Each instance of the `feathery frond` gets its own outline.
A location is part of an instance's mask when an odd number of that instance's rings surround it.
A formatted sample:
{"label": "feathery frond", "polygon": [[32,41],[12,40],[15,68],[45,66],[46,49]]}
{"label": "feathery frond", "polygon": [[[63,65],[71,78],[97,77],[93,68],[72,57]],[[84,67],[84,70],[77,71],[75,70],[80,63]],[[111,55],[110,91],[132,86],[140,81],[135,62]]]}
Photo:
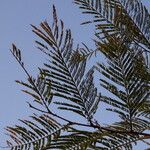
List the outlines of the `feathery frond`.
{"label": "feathery frond", "polygon": [[84,150],[88,149],[93,150],[109,150],[107,149],[114,150],[120,150],[124,148],[127,150],[131,150],[132,148],[132,144],[130,143],[135,143],[136,145],[136,141],[139,139],[136,137],[125,134],[115,134],[107,132],[102,132],[98,131],[92,132],[88,131],[78,130],[71,128],[72,129],[68,130],[70,132],[66,135],[63,135],[61,136],[57,139],[52,141],[52,144],[48,147],[47,148],[51,149],[55,149],[74,150]]}
{"label": "feathery frond", "polygon": [[[124,121],[120,123],[123,125],[124,123],[124,128],[127,129],[135,131],[139,130],[140,131],[144,128],[149,128],[149,121],[145,118],[144,120],[142,113],[140,112],[142,105],[145,105],[145,103],[149,103],[149,98],[150,94],[149,87],[149,79],[150,75],[145,64],[143,54],[141,53],[141,49],[136,49],[138,48],[134,45],[124,45],[123,38],[119,38],[111,36],[112,37],[107,38],[108,41],[104,43],[98,42],[99,47],[101,52],[103,52],[108,59],[108,64],[107,66],[103,64],[98,63],[98,67],[96,67],[97,69],[106,79],[100,79],[101,85],[102,87],[114,95],[113,97],[105,96],[101,96],[101,100],[111,106],[113,106],[107,110],[117,113]],[[149,114],[146,115],[146,110],[145,112],[145,117]],[[143,75],[141,72],[142,69]]]}
{"label": "feathery frond", "polygon": [[[55,103],[60,105],[59,107],[60,109],[69,110],[79,114],[90,119],[95,112],[100,98],[94,85],[93,80],[93,75],[94,71],[92,68],[87,74],[87,75],[86,79],[83,78],[85,73],[86,61],[78,62],[77,63],[73,62],[74,56],[72,55],[73,53],[73,41],[70,30],[64,30],[64,26],[62,21],[60,21],[60,28],[59,25],[55,8],[53,8],[53,17],[54,19],[53,28],[50,27],[47,22],[45,22],[41,23],[41,26],[42,30],[37,28],[38,27],[33,26],[33,32],[46,42],[46,44],[38,44],[42,42],[35,42],[41,47],[42,51],[46,52],[50,59],[49,64],[45,64],[46,69],[42,69],[42,74],[46,77],[46,81],[51,83],[51,87],[55,96],[58,96],[67,99],[66,101],[62,102],[57,102]],[[47,45],[45,46],[42,45]],[[50,47],[51,49],[48,48]]]}
{"label": "feathery frond", "polygon": [[[9,135],[14,142],[7,141],[8,145],[8,147],[12,149],[13,150],[28,150],[32,149],[37,150],[42,149],[46,146],[50,144],[52,140],[57,139],[61,133],[61,131],[65,130],[69,127],[66,125],[67,126],[63,126],[57,122],[52,118],[48,115],[44,114],[39,116],[37,115],[35,115],[31,116],[32,121],[26,120],[20,120],[24,125],[24,126],[20,126],[16,125],[15,127],[7,127],[6,130],[7,130]],[[27,127],[24,127],[25,125]]]}
{"label": "feathery frond", "polygon": [[[38,76],[37,79],[35,79],[29,74],[24,65],[24,61],[23,63],[21,56],[21,52],[20,49],[18,49],[13,43],[11,51],[13,55],[21,66],[26,74],[28,78],[28,83],[22,81],[16,80],[16,82],[22,85],[28,89],[29,90],[21,90],[24,92],[28,94],[34,98],[34,101],[42,105],[44,105],[47,103],[48,106],[51,103],[53,95],[52,94],[51,89],[51,85],[50,81],[49,84],[46,84],[46,80],[45,80],[43,75]],[[45,104],[43,104],[44,102]]]}
{"label": "feathery frond", "polygon": [[139,0],[132,0],[134,1],[128,0],[74,0],[74,2],[78,5],[80,9],[82,9],[84,14],[89,14],[94,16],[94,17],[93,21],[88,21],[84,23],[95,23],[96,25],[96,29],[100,30],[100,33],[98,30],[97,33],[98,35],[99,33],[101,38],[105,38],[107,37],[103,35],[103,31],[107,32],[110,35],[116,35],[120,34],[128,36],[128,40],[136,42],[139,46],[139,42],[145,45],[150,49],[150,24],[149,19],[150,21],[150,16],[147,9],[146,8]]}

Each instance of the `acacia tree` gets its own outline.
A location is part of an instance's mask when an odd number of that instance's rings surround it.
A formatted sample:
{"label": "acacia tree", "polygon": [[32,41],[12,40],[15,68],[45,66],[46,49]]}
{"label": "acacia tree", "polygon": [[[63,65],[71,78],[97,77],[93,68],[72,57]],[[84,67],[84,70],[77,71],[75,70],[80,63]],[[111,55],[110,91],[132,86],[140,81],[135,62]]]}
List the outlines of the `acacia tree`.
{"label": "acacia tree", "polygon": [[[27,82],[17,81],[20,84],[29,89],[23,91],[32,96],[34,103],[30,102],[28,106],[38,113],[32,115],[29,120],[20,120],[24,126],[17,125],[14,127],[6,127],[11,139],[7,141],[8,147],[13,150],[26,150],[30,149],[39,150],[53,149],[76,150],[122,150],[124,149],[129,150],[139,141],[143,141],[145,144],[150,145],[146,140],[150,138],[149,130],[150,126],[149,120],[150,118],[149,83],[150,76],[149,71],[149,62],[148,57],[150,50],[150,15],[145,7],[139,0],[73,0],[77,4],[84,14],[92,15],[93,20],[87,21],[82,24],[95,23],[95,38],[93,41],[96,46],[95,50],[89,49],[85,44],[81,47],[74,48],[71,30],[65,29],[63,21],[59,20],[57,16],[55,7],[53,7],[53,23],[51,27],[46,21],[41,23],[39,27],[32,25],[34,34],[39,37],[39,41],[35,41],[39,50],[40,50],[47,56],[48,60],[44,65],[44,67],[39,69],[39,74],[37,78],[33,78],[27,70],[21,57],[21,52],[13,43],[11,51],[14,56],[28,77]],[[105,125],[101,124],[99,120],[101,116],[99,110],[102,103],[108,107],[106,113],[111,110],[111,117],[117,115],[119,119],[114,123]],[[60,111],[64,111],[71,115],[78,116],[84,119],[74,119],[65,115],[61,115]],[[98,63],[93,63],[93,67],[89,69],[88,64],[90,59],[96,59]],[[95,75],[98,75],[100,85],[95,84]],[[106,62],[101,62],[97,57],[105,57]],[[106,95],[100,90],[99,86],[106,90]],[[95,52],[100,54],[96,57],[92,56]],[[57,106],[58,111],[52,108]],[[98,113],[96,117],[94,115]]]}

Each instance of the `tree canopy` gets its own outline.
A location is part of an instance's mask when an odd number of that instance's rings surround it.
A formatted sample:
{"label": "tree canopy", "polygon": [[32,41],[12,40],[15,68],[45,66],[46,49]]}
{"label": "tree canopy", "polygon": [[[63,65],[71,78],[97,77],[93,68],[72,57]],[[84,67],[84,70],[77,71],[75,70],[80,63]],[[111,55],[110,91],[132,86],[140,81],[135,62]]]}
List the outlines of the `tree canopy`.
{"label": "tree canopy", "polygon": [[[12,44],[11,52],[16,60],[22,68],[27,76],[27,81],[15,81],[25,87],[24,92],[33,98],[33,102],[29,102],[29,107],[36,112],[27,120],[20,119],[21,124],[6,128],[8,134],[10,138],[7,142],[7,148],[14,150],[44,150],[48,149],[77,150],[132,150],[139,140],[148,146],[150,146],[148,139],[150,139],[149,128],[150,130],[150,92],[149,88],[150,80],[150,66],[149,62],[150,44],[150,15],[146,7],[138,0],[74,0],[74,2],[84,14],[90,15],[93,20],[88,20],[82,23],[83,25],[88,24],[95,24],[95,38],[92,40],[96,48],[91,49],[84,43],[81,45],[74,45],[72,34],[70,29],[66,29],[63,22],[57,15],[55,6],[53,6],[53,21],[51,26],[47,21],[41,22],[39,26],[31,25],[33,33],[40,39],[35,41],[38,49],[47,56],[47,60],[42,68],[39,68],[39,73],[36,78],[29,74],[22,59],[20,49],[14,44]],[[114,117],[115,122],[110,124],[103,124],[100,122],[101,114],[100,110],[102,109],[103,105],[107,108],[105,113],[109,113],[111,118]],[[92,67],[89,68],[89,64],[92,59]],[[76,119],[69,117],[69,115],[75,116]],[[65,112],[62,116],[60,112]],[[102,56],[105,60],[101,61]]]}

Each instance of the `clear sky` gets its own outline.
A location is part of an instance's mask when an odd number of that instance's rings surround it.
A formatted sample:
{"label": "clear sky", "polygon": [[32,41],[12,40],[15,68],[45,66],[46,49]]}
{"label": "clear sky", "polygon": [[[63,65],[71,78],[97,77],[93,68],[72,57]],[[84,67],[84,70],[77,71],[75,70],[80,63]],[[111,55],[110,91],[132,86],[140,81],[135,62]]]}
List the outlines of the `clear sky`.
{"label": "clear sky", "polygon": [[[58,16],[64,20],[66,27],[71,28],[72,30],[75,42],[78,43],[84,42],[91,47],[93,45],[88,42],[92,37],[92,31],[93,33],[92,27],[80,26],[80,23],[85,20],[81,14],[79,10],[72,2],[72,0],[0,0],[0,61],[0,103],[1,101],[0,108],[0,145],[4,145],[4,141],[6,140],[5,131],[6,130],[2,129],[8,125],[13,125],[17,123],[19,118],[28,118],[28,116],[32,114],[26,102],[32,99],[20,91],[20,89],[24,88],[18,85],[14,82],[17,79],[25,81],[26,77],[22,71],[20,67],[12,56],[9,50],[11,47],[11,43],[15,43],[22,50],[23,58],[27,67],[34,76],[38,72],[37,67],[42,66],[42,64],[45,59],[41,54],[35,47],[34,40],[36,39],[34,35],[31,30],[30,24],[39,25],[39,23],[45,19],[49,21],[51,20],[52,8],[52,4],[56,4],[55,5],[58,11]],[[150,8],[150,0],[143,0],[144,4]],[[135,150],[141,150],[143,149],[142,145],[139,145],[139,148]]]}

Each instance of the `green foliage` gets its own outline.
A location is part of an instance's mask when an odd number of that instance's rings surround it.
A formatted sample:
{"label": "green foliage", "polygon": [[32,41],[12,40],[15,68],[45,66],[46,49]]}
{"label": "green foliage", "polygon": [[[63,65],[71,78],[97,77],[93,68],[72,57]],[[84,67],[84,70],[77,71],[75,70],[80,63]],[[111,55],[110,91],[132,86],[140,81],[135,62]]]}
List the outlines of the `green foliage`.
{"label": "green foliage", "polygon": [[39,147],[42,149],[50,144],[52,140],[57,139],[62,131],[67,129],[67,126],[62,126],[52,118],[48,115],[45,114],[38,116],[39,115],[35,115],[31,116],[32,120],[33,121],[25,120],[20,120],[26,127],[19,126],[17,125],[14,127],[7,127],[6,129],[9,133],[10,137],[13,139],[16,144],[16,146],[14,146],[11,142],[7,141],[8,145],[14,149],[23,149],[27,150],[34,149],[39,149]]}
{"label": "green foliage", "polygon": [[[37,27],[33,26],[33,32],[41,38],[45,40],[45,42],[50,45],[48,46],[50,47],[46,46],[46,51],[48,54],[50,58],[48,59],[50,60],[49,64],[44,64],[46,68],[47,69],[42,69],[41,74],[46,77],[45,79],[47,84],[51,83],[51,87],[53,91],[53,95],[61,97],[69,100],[74,103],[71,104],[66,101],[65,103],[63,102],[56,102],[59,106],[60,104],[59,109],[69,110],[77,113],[89,119],[91,119],[93,114],[95,113],[97,106],[99,102],[99,97],[97,93],[97,87],[96,89],[93,83],[93,75],[94,71],[93,69],[89,70],[89,71],[86,76],[85,79],[83,78],[85,73],[86,62],[85,60],[81,62],[76,63],[72,60],[74,59],[72,55],[73,45],[73,41],[70,30],[64,30],[64,26],[62,20],[60,23],[60,28],[58,27],[59,21],[58,23],[55,7],[54,10],[53,16],[54,20],[53,29],[45,22],[41,23],[41,26],[42,30],[38,29]],[[40,42],[35,42],[40,46],[41,46]],[[44,51],[43,46],[39,48]],[[48,50],[51,48],[53,50]]]}
{"label": "green foliage", "polygon": [[[150,18],[149,14],[147,10],[139,0],[132,0],[134,1],[128,0],[75,0],[75,3],[79,5],[79,9],[80,7],[82,9],[84,14],[89,14],[94,16],[94,18],[92,21],[88,21],[83,24],[92,23],[94,22],[96,24],[97,34],[103,34],[103,30],[107,31],[107,33],[112,34],[110,35],[124,34],[132,41],[136,42],[140,42],[145,45],[149,48],[150,44],[149,42],[150,34],[149,30],[150,30],[149,18]],[[104,39],[107,36],[103,36]]]}
{"label": "green foliage", "polygon": [[[137,131],[139,127],[140,131],[142,127],[144,128],[148,128],[149,130],[149,123],[147,119],[148,118],[143,118],[144,114],[142,112],[142,118],[141,115],[141,111],[139,111],[140,107],[148,104],[149,102],[149,74],[143,59],[144,59],[142,55],[141,51],[142,50],[137,48],[136,45],[126,45],[122,44],[124,39],[119,37],[120,38],[116,38],[112,36],[111,37],[107,39],[109,40],[103,44],[104,43],[98,43],[100,49],[104,52],[105,56],[109,58],[108,60],[108,64],[107,66],[99,63],[98,64],[96,68],[106,79],[100,79],[101,86],[114,95],[115,95],[116,98],[112,98],[107,96],[103,96],[102,95],[101,100],[110,105],[114,108],[109,110],[117,113],[123,121],[123,122],[121,122],[122,126],[124,122],[125,128]],[[146,72],[144,76],[144,74],[140,74],[141,71]],[[114,52],[111,45],[115,45],[112,47],[115,47]],[[110,80],[114,83],[110,83],[109,81]],[[147,116],[148,115],[145,111],[145,115]],[[140,69],[138,66],[140,63]],[[136,51],[135,50],[136,47]]]}
{"label": "green foliage", "polygon": [[[78,47],[74,48],[71,30],[65,29],[63,21],[58,20],[55,7],[53,7],[53,25],[51,26],[45,21],[41,23],[39,27],[32,25],[33,31],[39,38],[36,42],[38,49],[47,55],[48,61],[44,63],[44,67],[39,69],[39,74],[37,78],[33,78],[26,69],[21,57],[21,51],[13,44],[11,52],[18,62],[26,74],[28,78],[27,82],[16,81],[28,89],[22,91],[30,95],[36,103],[36,107],[29,102],[30,107],[43,115],[31,115],[32,121],[28,120],[20,120],[24,126],[7,127],[6,129],[12,140],[7,141],[8,147],[14,150],[25,150],[29,149],[40,150],[52,149],[73,150],[132,150],[133,144],[137,144],[138,140],[150,145],[145,140],[150,138],[150,134],[147,132],[150,128],[150,98],[150,92],[149,88],[150,80],[149,64],[150,36],[150,27],[149,20],[150,16],[147,10],[139,0],[73,0],[85,14],[91,14],[94,20],[85,22],[82,24],[94,23],[96,27],[95,41],[96,49],[91,51],[84,43],[82,48]],[[119,118],[118,122],[108,125],[102,125],[98,120],[101,116],[95,117],[95,114],[98,110],[100,102],[109,107],[106,110],[111,112],[112,117],[114,112]],[[71,114],[78,115],[86,120],[86,122],[73,121],[54,112],[50,107],[54,105],[58,106],[59,111],[65,111]],[[94,59],[92,54],[99,52],[101,56],[106,58],[106,62],[97,62],[92,68],[88,68],[88,58]],[[109,94],[105,95],[102,90],[99,93],[99,88],[95,82],[94,76],[97,71],[100,74],[99,79],[100,86]]]}

